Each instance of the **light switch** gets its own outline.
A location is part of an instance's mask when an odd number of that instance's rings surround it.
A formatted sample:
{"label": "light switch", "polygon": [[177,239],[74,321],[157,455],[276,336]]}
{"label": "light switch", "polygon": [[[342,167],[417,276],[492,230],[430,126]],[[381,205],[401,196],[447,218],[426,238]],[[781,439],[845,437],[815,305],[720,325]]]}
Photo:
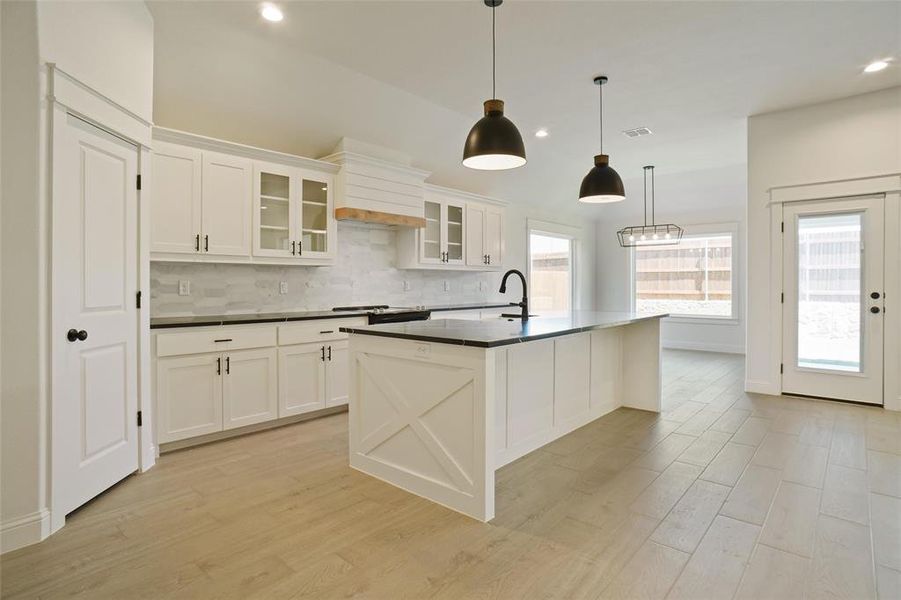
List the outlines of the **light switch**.
{"label": "light switch", "polygon": [[280,281],[279,286],[279,294],[284,295],[288,293],[288,286],[287,281]]}
{"label": "light switch", "polygon": [[406,291],[410,291],[411,289],[411,285],[409,281],[405,280],[403,282],[403,290]]}
{"label": "light switch", "polygon": [[178,296],[186,296],[190,295],[190,280],[178,280]]}

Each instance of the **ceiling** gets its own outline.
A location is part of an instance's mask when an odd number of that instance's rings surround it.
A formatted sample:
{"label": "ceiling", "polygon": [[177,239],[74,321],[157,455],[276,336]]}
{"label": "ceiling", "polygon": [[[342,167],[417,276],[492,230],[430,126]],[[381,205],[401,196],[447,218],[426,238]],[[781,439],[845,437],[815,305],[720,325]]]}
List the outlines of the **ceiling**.
{"label": "ceiling", "polygon": [[[326,155],[343,135],[399,150],[413,157],[414,165],[434,172],[430,181],[503,197],[511,201],[586,218],[640,211],[641,165],[656,164],[659,198],[666,194],[668,179],[684,181],[696,173],[698,187],[708,180],[743,191],[747,116],[901,85],[901,63],[875,74],[863,75],[862,68],[877,57],[901,57],[901,2],[578,2],[509,0],[497,9],[498,95],[525,138],[529,164],[511,172],[477,173],[460,166],[463,140],[490,94],[490,12],[479,0],[399,2],[367,1],[281,2],[286,19],[277,25],[261,21],[257,2],[147,2],[155,21],[155,123],[308,156]],[[591,79],[601,72],[610,77],[605,93],[605,150],[626,182],[629,201],[616,207],[582,206],[576,202],[578,187],[598,148],[598,91]],[[621,130],[649,126],[654,135],[628,140]],[[709,201],[691,197],[692,186],[680,185],[679,204]],[[532,134],[545,126],[551,135],[539,140]],[[745,202],[740,192],[734,193],[728,201]]]}

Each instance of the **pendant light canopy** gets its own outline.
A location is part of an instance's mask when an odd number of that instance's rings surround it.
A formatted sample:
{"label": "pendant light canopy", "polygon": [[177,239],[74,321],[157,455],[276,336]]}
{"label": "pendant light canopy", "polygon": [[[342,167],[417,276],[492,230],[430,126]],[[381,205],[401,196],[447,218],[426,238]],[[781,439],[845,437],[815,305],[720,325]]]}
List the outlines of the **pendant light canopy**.
{"label": "pendant light canopy", "polygon": [[599,86],[600,100],[599,104],[600,128],[600,153],[593,158],[595,165],[584,178],[580,188],[579,201],[587,203],[609,203],[624,200],[625,196],[623,183],[619,175],[609,164],[609,156],[603,153],[603,86],[609,79],[605,76],[594,77],[594,83]]}
{"label": "pendant light canopy", "polygon": [[526,163],[525,150],[521,134],[513,123],[503,115],[504,102],[496,98],[495,17],[495,8],[501,4],[503,0],[484,0],[485,5],[492,9],[492,98],[484,102],[484,117],[473,126],[468,135],[464,147],[462,164],[469,168],[481,170],[501,170],[519,167]]}
{"label": "pendant light canopy", "polygon": [[[685,231],[680,227],[672,223],[659,225],[655,223],[655,201],[654,166],[643,166],[644,192],[644,225],[624,227],[616,233],[621,247],[650,246],[678,245]],[[647,186],[648,172],[650,172],[651,184],[651,224],[647,220]]]}

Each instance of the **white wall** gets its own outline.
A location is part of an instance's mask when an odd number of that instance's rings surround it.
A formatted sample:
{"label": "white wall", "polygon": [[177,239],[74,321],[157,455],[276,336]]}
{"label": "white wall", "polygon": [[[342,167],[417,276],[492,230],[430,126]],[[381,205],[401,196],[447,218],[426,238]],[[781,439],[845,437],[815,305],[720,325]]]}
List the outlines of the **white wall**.
{"label": "white wall", "polygon": [[[665,347],[739,353],[743,353],[745,346],[745,313],[744,301],[746,289],[745,266],[746,247],[745,214],[745,180],[743,167],[728,167],[717,172],[685,173],[657,177],[657,223],[671,222],[681,226],[690,234],[694,226],[714,223],[738,225],[733,294],[737,307],[737,319],[725,321],[678,319],[667,319],[662,322],[661,339]],[[620,247],[615,232],[624,226],[641,224],[643,220],[642,184],[640,179],[626,182],[627,193],[633,190],[625,202],[630,206],[597,223],[597,305],[600,310],[627,311],[632,309],[633,279],[630,250]]]}
{"label": "white wall", "polygon": [[746,363],[746,390],[777,394],[780,390],[779,368],[782,331],[766,326],[776,317],[772,312],[774,294],[780,293],[770,282],[770,264],[773,248],[782,241],[771,236],[769,203],[769,189],[773,187],[848,179],[901,172],[901,87],[794,109],[749,117],[748,123],[748,276],[752,284],[748,297],[748,314],[749,324]]}
{"label": "white wall", "polygon": [[46,62],[55,62],[63,70],[149,122],[152,104],[152,20],[143,2],[0,2],[2,14],[2,82],[2,107],[0,111],[0,140],[2,144],[2,232],[0,236],[2,269],[0,328],[0,414],[0,552],[38,541],[49,533],[48,494],[49,369],[48,244],[50,220],[45,185],[50,167],[42,158],[47,155],[46,103],[42,98]]}
{"label": "white wall", "polygon": [[136,0],[102,1],[71,1],[43,0],[38,2],[39,50],[41,61],[55,63],[59,68],[148,122],[152,122],[153,92],[153,21],[144,2]]}

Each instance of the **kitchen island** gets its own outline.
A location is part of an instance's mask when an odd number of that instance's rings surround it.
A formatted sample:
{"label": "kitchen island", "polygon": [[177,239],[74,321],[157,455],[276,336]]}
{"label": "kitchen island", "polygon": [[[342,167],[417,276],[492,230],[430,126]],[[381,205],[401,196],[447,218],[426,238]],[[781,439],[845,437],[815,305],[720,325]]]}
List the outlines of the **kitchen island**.
{"label": "kitchen island", "polygon": [[660,320],[665,314],[647,316],[630,313],[575,311],[562,317],[473,321],[446,319],[371,326],[343,327],[350,340],[349,436],[351,467],[480,520],[489,522],[494,516],[494,470],[622,406],[660,412]]}

